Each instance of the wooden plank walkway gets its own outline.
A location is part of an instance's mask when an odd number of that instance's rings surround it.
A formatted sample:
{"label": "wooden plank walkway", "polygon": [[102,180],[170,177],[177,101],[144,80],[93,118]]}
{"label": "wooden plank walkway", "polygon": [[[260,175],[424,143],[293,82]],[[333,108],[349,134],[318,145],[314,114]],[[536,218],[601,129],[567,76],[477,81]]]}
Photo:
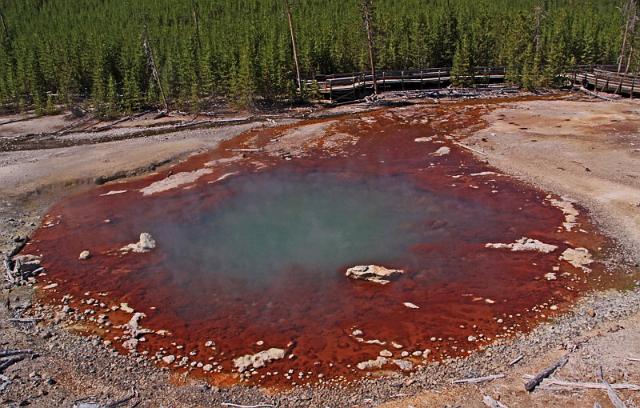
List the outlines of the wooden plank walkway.
{"label": "wooden plank walkway", "polygon": [[565,75],[574,85],[578,85],[597,92],[612,93],[624,95],[632,98],[640,94],[640,80],[637,73],[629,74],[621,73],[617,73],[615,68],[606,69],[609,67],[597,67],[592,69],[582,70],[575,69]]}
{"label": "wooden plank walkway", "polygon": [[[609,92],[622,94],[632,97],[640,93],[640,81],[637,81],[637,74],[619,74],[615,72],[618,66],[609,65],[575,66],[562,75],[574,85],[583,85],[598,92]],[[373,91],[373,79],[371,73],[364,72],[318,75],[315,79],[305,81],[307,87],[316,87],[323,98],[333,102],[358,99]],[[451,68],[431,68],[419,70],[389,70],[376,72],[376,81],[379,89],[439,89],[450,85],[452,80]],[[505,81],[507,70],[503,67],[474,67],[473,82],[479,84],[501,83]]]}

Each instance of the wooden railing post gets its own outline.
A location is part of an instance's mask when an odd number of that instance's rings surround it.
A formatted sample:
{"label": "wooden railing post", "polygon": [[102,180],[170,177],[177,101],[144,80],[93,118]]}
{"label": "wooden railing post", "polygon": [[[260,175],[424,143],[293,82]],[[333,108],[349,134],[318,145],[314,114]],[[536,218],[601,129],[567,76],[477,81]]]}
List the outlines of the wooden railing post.
{"label": "wooden railing post", "polygon": [[634,76],[631,87],[630,92],[630,99],[633,99],[634,93],[635,84],[636,80],[636,76]]}
{"label": "wooden railing post", "polygon": [[438,70],[438,89],[441,89],[441,71],[439,67]]}

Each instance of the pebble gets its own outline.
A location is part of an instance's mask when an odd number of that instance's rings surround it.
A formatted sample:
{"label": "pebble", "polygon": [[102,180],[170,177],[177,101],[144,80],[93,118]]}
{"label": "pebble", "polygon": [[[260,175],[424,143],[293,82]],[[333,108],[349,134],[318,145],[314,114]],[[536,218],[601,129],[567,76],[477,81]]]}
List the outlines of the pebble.
{"label": "pebble", "polygon": [[169,356],[164,356],[162,359],[163,362],[167,364],[172,364],[176,359],[174,355],[167,355]]}

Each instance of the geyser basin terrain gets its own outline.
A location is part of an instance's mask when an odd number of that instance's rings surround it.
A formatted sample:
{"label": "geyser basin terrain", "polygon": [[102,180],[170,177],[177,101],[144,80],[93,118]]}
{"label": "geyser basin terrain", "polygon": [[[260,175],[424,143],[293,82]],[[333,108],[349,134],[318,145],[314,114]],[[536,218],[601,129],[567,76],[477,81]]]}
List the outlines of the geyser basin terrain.
{"label": "geyser basin terrain", "polygon": [[[41,256],[48,275],[42,277],[43,299],[77,309],[74,319],[87,331],[98,333],[123,352],[144,353],[161,364],[203,375],[220,385],[243,381],[267,385],[337,382],[383,370],[414,370],[427,361],[466,354],[489,342],[529,328],[561,310],[582,291],[602,283],[602,267],[597,261],[605,242],[571,202],[551,196],[496,173],[459,147],[449,134],[477,127],[480,107],[470,104],[398,109],[356,117],[250,132],[222,145],[218,150],[194,157],[170,169],[143,179],[104,187],[64,200],[53,207],[26,251]],[[346,269],[358,265],[377,265],[405,271],[385,285],[347,278]],[[156,245],[134,245],[142,232],[149,233]]]}

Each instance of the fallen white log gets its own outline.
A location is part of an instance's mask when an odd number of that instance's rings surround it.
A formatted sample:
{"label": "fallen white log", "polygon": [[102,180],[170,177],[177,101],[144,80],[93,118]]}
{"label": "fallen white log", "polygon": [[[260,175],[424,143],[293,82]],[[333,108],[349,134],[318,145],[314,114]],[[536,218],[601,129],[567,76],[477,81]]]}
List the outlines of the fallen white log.
{"label": "fallen white log", "polygon": [[[606,390],[606,386],[602,383],[594,382],[577,382],[546,378],[539,386],[540,389],[545,389],[549,390],[553,389],[570,388],[599,389]],[[612,389],[623,390],[640,391],[640,385],[628,383],[614,383],[610,385]],[[526,374],[523,378],[530,379],[534,377]]]}
{"label": "fallen white log", "polygon": [[495,374],[497,375],[492,375],[481,377],[475,377],[456,380],[455,380],[451,383],[455,384],[473,384],[485,382],[492,381],[496,379],[504,378],[506,376],[503,374]]}
{"label": "fallen white log", "polygon": [[605,380],[603,372],[602,367],[600,367],[598,374],[601,381],[605,387],[608,397],[610,401],[615,408],[626,408],[626,406],[609,383]]}
{"label": "fallen white log", "polygon": [[516,364],[521,361],[524,357],[524,355],[519,355],[519,356],[512,360],[512,361],[507,365],[512,366]]}
{"label": "fallen white log", "polygon": [[483,398],[483,402],[487,407],[492,408],[508,408],[507,406],[489,396],[484,396]]}

